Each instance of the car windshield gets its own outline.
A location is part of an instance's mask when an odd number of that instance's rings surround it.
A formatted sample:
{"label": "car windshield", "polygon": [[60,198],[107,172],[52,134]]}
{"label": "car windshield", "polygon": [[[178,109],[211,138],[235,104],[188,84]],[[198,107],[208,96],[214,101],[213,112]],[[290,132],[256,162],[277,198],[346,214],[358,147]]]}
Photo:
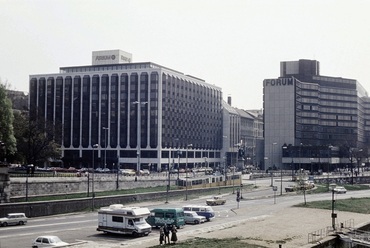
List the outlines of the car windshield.
{"label": "car windshield", "polygon": [[57,237],[51,237],[50,239],[50,243],[52,243],[53,244],[54,243],[58,243],[62,241]]}

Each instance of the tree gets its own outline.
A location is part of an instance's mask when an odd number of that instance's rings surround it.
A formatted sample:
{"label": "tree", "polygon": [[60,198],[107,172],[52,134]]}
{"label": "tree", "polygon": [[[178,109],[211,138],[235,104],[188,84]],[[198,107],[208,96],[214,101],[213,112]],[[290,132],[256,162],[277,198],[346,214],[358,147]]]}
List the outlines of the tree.
{"label": "tree", "polygon": [[15,123],[15,127],[17,140],[17,144],[18,154],[17,158],[23,160],[27,164],[32,164],[36,165],[41,166],[51,158],[54,159],[60,159],[60,145],[55,142],[55,137],[60,137],[60,128],[58,128],[52,123],[37,119],[31,119],[24,113],[17,112],[15,115],[16,122]]}
{"label": "tree", "polygon": [[0,142],[1,146],[0,157],[0,161],[4,161],[8,156],[13,155],[16,151],[16,140],[14,135],[13,126],[13,122],[14,118],[12,108],[12,104],[10,100],[6,94],[6,86],[0,80]]}

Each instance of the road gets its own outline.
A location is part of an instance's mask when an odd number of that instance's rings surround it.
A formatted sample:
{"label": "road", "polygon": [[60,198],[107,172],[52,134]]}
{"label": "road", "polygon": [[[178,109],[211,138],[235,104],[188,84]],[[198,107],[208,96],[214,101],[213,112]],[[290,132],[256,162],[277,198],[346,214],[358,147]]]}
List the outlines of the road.
{"label": "road", "polygon": [[[97,223],[97,212],[85,212],[72,214],[29,219],[28,224],[23,226],[10,226],[0,228],[0,248],[30,247],[33,239],[40,235],[58,235],[64,242],[73,243],[80,241],[88,241],[99,245],[99,247],[119,247],[119,244],[125,244],[125,247],[136,246],[140,246],[145,247],[145,243],[153,245],[157,242],[159,235],[157,229],[154,229],[150,235],[145,237],[135,238],[128,236],[105,234],[96,231]],[[295,204],[303,202],[303,195],[297,195],[294,193],[280,195],[279,187],[275,193],[269,185],[269,179],[250,181],[245,183],[256,183],[259,187],[255,190],[244,190],[242,193],[243,198],[238,204],[236,201],[236,194],[232,194],[224,195],[227,201],[225,205],[217,206],[212,206],[216,213],[216,217],[212,221],[197,225],[187,225],[178,231],[183,234],[187,234],[203,232],[207,232],[228,227],[240,222],[253,218],[259,218],[268,215],[272,215],[282,209],[287,208]],[[205,200],[209,197],[203,197],[192,200],[171,202],[167,204],[160,202],[143,202],[138,205],[150,208],[159,207],[181,207],[187,204],[192,204],[205,205]],[[369,196],[370,190],[363,190],[335,196],[338,198],[357,197]],[[306,196],[307,201],[326,200],[331,200],[331,193],[325,193],[323,194],[311,194]],[[238,208],[249,208],[244,216],[236,215],[234,209]],[[289,183],[288,180],[283,182],[283,187]],[[280,181],[275,180],[275,184],[280,185]],[[77,247],[90,247],[81,245]]]}

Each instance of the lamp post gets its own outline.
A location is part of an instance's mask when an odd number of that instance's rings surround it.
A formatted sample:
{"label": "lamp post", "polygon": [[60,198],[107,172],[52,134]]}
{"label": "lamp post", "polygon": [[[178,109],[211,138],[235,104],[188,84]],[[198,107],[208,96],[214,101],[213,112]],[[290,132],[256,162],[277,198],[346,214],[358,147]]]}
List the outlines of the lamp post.
{"label": "lamp post", "polygon": [[353,174],[353,148],[349,148],[350,156],[351,171],[351,183],[353,186],[354,181]]}
{"label": "lamp post", "polygon": [[226,187],[227,183],[227,167],[226,169],[227,157],[225,152],[224,163],[224,173],[223,171],[224,175],[224,184]]}
{"label": "lamp post", "polygon": [[[273,170],[275,166],[274,165],[274,146],[278,144],[275,142],[273,143],[272,144],[272,154],[271,158],[272,156],[271,162],[272,160],[272,170]],[[271,172],[271,187],[273,187],[273,172]]]}
{"label": "lamp post", "polygon": [[168,183],[166,189],[166,202],[164,203],[169,203],[168,200],[169,196],[170,182],[170,162],[168,165]]}
{"label": "lamp post", "polygon": [[0,158],[0,162],[2,161],[6,162],[6,150],[5,143],[0,140],[0,156],[1,154]]}
{"label": "lamp post", "polygon": [[[119,161],[117,164],[117,173],[116,186],[116,190],[120,189],[119,188],[119,180],[120,166]],[[113,166],[114,168],[114,163]]]}
{"label": "lamp post", "polygon": [[185,167],[186,177],[186,197],[185,199],[187,202],[188,198],[188,152],[189,146],[191,149],[192,145],[193,144],[187,144],[186,157],[186,163]]}
{"label": "lamp post", "polygon": [[301,171],[301,159],[302,153],[301,155],[302,151],[302,145],[304,144],[300,143],[299,156],[299,174]]}
{"label": "lamp post", "polygon": [[[283,188],[282,183],[282,173],[283,175],[282,170],[282,165],[281,168],[280,173],[281,171],[280,176],[280,183],[281,181],[280,188],[280,195],[282,195],[282,186]],[[282,147],[284,155],[283,153],[284,156],[285,154],[285,152],[284,151],[288,149],[286,148],[288,148],[286,144],[285,143]],[[282,164],[283,166],[283,163]]]}
{"label": "lamp post", "polygon": [[138,108],[137,128],[137,150],[138,148],[137,155],[137,166],[135,178],[135,181],[137,181],[137,177],[139,173],[140,169],[140,165],[141,149],[141,105],[144,105],[148,103],[149,102],[142,102],[136,101],[132,103],[135,104],[137,104]]}
{"label": "lamp post", "polygon": [[95,144],[91,147],[93,148],[92,165],[93,169],[92,167],[92,211],[94,211],[94,200],[95,200],[94,183],[95,166],[95,156],[94,158],[95,149],[99,147],[99,145],[97,144]]}
{"label": "lamp post", "polygon": [[179,187],[179,178],[180,164],[180,157],[182,153],[180,149],[177,150],[178,159],[177,174],[177,183]]}
{"label": "lamp post", "polygon": [[334,213],[335,209],[335,203],[334,194],[335,192],[333,187],[332,192],[332,211],[331,215],[332,219],[332,226],[333,230],[337,229],[335,227],[335,219],[337,216],[335,212]]}
{"label": "lamp post", "polygon": [[235,166],[233,166],[233,173],[232,177],[233,187],[233,194],[235,194],[235,189],[234,180],[235,170]]}
{"label": "lamp post", "polygon": [[[328,149],[329,154],[328,155],[329,159],[327,171],[327,185],[329,191],[330,182],[329,181],[330,163],[330,161],[332,157],[332,150],[333,146],[331,145],[328,146],[329,151]],[[320,163],[320,155],[319,157],[319,165]]]}
{"label": "lamp post", "polygon": [[107,140],[107,132],[109,129],[108,127],[104,127],[102,128],[104,131],[104,169],[106,169],[106,156]]}
{"label": "lamp post", "polygon": [[32,173],[33,165],[34,164],[29,164],[31,165],[27,165],[26,174],[26,202],[28,202],[28,182],[29,174]]}

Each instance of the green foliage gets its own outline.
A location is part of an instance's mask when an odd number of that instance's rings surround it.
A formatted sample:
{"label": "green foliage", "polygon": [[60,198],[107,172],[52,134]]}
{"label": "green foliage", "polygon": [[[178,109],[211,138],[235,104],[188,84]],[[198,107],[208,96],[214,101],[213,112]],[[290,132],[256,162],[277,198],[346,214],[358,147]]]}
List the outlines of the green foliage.
{"label": "green foliage", "polygon": [[12,105],[10,100],[7,96],[6,93],[6,89],[5,85],[1,82],[0,83],[0,141],[4,143],[4,145],[5,153],[2,149],[0,152],[0,156],[1,160],[6,156],[14,154],[16,151],[16,140],[14,136],[13,127],[13,122],[14,118],[12,109]]}
{"label": "green foliage", "polygon": [[56,143],[54,137],[60,137],[60,129],[55,126],[51,123],[40,120],[30,120],[28,116],[25,113],[15,112],[15,118],[16,122],[14,123],[15,135],[17,138],[17,147],[18,151],[17,158],[24,163],[27,164],[41,165],[45,162],[50,158],[60,159],[60,145]]}
{"label": "green foliage", "polygon": [[[370,198],[350,198],[348,199],[336,199],[335,202],[335,210],[351,212],[358,213],[366,214],[370,214]],[[332,208],[332,202],[331,197],[330,195],[330,200],[319,201],[309,202],[305,205],[302,203],[294,206],[297,207],[306,207],[311,208],[324,209],[331,210]]]}

